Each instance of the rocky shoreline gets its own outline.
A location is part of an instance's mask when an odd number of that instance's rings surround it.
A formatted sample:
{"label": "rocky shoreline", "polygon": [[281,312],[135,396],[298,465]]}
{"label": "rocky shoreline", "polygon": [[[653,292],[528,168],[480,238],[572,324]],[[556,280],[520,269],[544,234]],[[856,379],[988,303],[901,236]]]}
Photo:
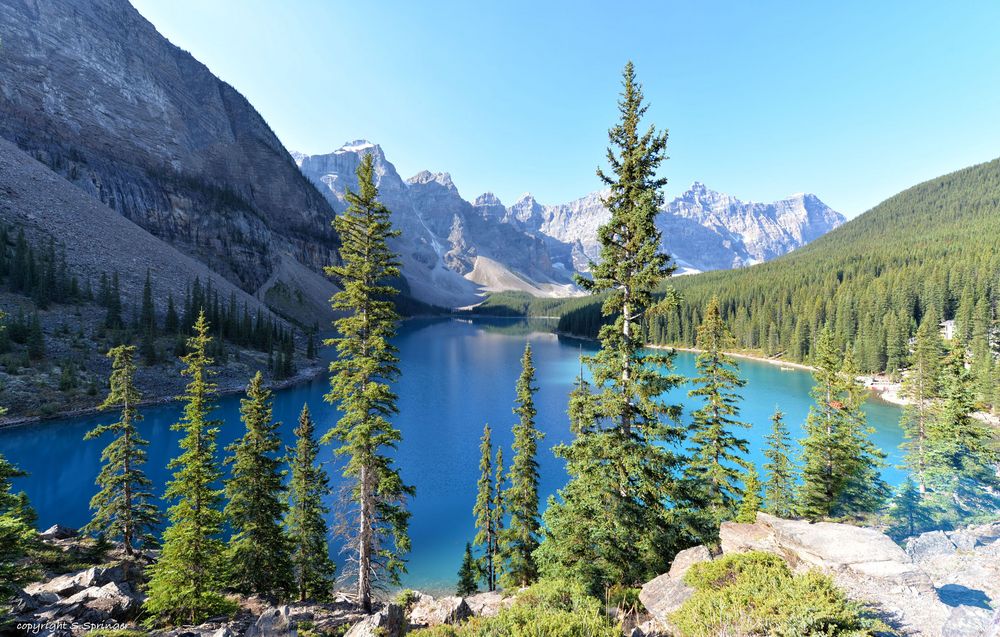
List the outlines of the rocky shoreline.
{"label": "rocky shoreline", "polygon": [[[724,523],[720,530],[720,548],[714,552],[702,545],[678,553],[669,571],[644,584],[639,597],[646,609],[621,623],[627,637],[669,637],[675,634],[669,618],[694,592],[682,578],[692,565],[727,555],[761,550],[782,557],[794,572],[817,570],[831,576],[838,587],[903,637],[1000,637],[1000,521],[949,531],[933,531],[914,536],[899,544],[877,530],[838,523],[785,520],[761,513],[754,524]],[[229,596],[240,608],[233,616],[213,618],[199,625],[150,630],[142,629],[144,594],[132,581],[152,557],[133,563],[133,576],[129,578],[118,550],[112,549],[105,564],[59,574],[52,573],[23,589],[15,601],[13,626],[19,633],[52,637],[79,637],[93,630],[129,630],[160,637],[288,637],[330,635],[353,637],[400,637],[412,629],[458,624],[472,617],[492,617],[513,605],[518,595],[495,592],[436,597],[415,591],[404,591],[391,600],[383,600],[370,615],[361,611],[350,593],[340,592],[328,603],[303,602],[278,605],[258,597]],[[74,530],[53,527],[40,535],[47,546],[69,554],[91,541],[79,538]]]}
{"label": "rocky shoreline", "polygon": [[[339,591],[331,601],[322,603],[309,601],[278,605],[259,597],[228,596],[240,607],[232,616],[212,618],[198,625],[149,630],[143,628],[142,605],[146,598],[137,582],[143,570],[156,558],[153,554],[127,562],[118,548],[108,551],[106,563],[66,573],[49,573],[40,581],[27,585],[15,599],[12,619],[7,628],[17,634],[39,635],[45,637],[79,637],[95,630],[130,631],[162,637],[295,637],[299,635],[346,635],[352,637],[400,637],[409,630],[458,623],[474,616],[487,617],[495,615],[512,604],[515,597],[497,592],[478,593],[467,597],[445,596],[437,598],[415,591],[405,591],[392,601],[383,600],[371,614],[362,612],[351,594]],[[47,547],[74,557],[86,552],[92,541],[80,537],[75,530],[54,526],[39,535]]]}

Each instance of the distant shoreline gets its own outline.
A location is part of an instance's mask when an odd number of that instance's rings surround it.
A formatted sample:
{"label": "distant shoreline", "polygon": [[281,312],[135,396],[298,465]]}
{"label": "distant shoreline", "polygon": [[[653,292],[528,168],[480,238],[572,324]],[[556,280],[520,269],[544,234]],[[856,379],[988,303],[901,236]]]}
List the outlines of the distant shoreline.
{"label": "distant shoreline", "polygon": [[[0,420],[0,431],[42,423],[49,421],[66,418],[76,418],[97,415],[103,413],[115,413],[113,409],[103,410],[96,406],[68,410],[48,415],[28,416],[13,418],[6,420]],[[272,390],[280,390],[295,385],[313,380],[322,374],[326,369],[324,365],[308,366],[291,377],[269,384],[268,388]],[[137,407],[146,407],[164,405],[181,401],[181,397],[175,396],[163,396],[141,400]],[[245,392],[246,382],[217,389],[216,396],[221,397]]]}

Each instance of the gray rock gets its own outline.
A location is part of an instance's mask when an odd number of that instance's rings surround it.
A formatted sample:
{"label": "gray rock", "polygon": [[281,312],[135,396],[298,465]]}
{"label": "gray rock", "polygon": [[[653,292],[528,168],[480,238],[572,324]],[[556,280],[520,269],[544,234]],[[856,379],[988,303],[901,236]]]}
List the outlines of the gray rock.
{"label": "gray rock", "polygon": [[464,599],[456,596],[445,597],[436,599],[428,595],[421,595],[414,605],[409,609],[409,621],[412,626],[427,627],[445,624],[456,624],[474,614]]}
{"label": "gray rock", "polygon": [[941,637],[980,637],[985,634],[993,617],[993,613],[989,610],[977,607],[967,606],[959,606],[953,609],[941,632]]}
{"label": "gray rock", "polygon": [[943,531],[932,531],[906,539],[906,553],[915,561],[919,561],[928,557],[938,555],[946,555],[954,553],[957,549],[956,544]]}
{"label": "gray rock", "polygon": [[213,263],[218,272],[246,291],[256,291],[271,277],[284,254],[315,270],[335,261],[335,238],[328,225],[333,213],[321,196],[301,175],[273,131],[243,96],[157,32],[126,0],[104,0],[81,3],[71,0],[52,0],[35,6],[11,2],[0,7],[0,20],[4,25],[3,54],[0,58],[0,137],[17,140],[23,149],[39,157],[82,192],[108,206],[152,234],[205,263]]}
{"label": "gray rock", "polygon": [[40,533],[40,538],[44,540],[60,540],[72,538],[77,536],[78,532],[74,529],[66,527],[57,524]]}
{"label": "gray rock", "polygon": [[491,617],[495,616],[502,610],[510,607],[514,602],[515,598],[512,596],[504,596],[501,592],[494,591],[492,592],[482,592],[465,598],[466,603],[474,616]]}
{"label": "gray rock", "polygon": [[794,570],[817,569],[832,575],[834,580],[849,596],[866,603],[873,603],[880,613],[893,621],[907,634],[938,637],[952,609],[940,600],[929,575],[913,562],[908,554],[888,537],[876,530],[841,524],[780,519],[760,512],[754,525],[725,523],[720,531],[724,554],[758,550],[768,551],[782,556]]}
{"label": "gray rock", "polygon": [[985,632],[984,637],[1000,637],[1000,608],[998,608],[994,614]]}
{"label": "gray rock", "polygon": [[275,608],[270,608],[264,611],[253,625],[247,631],[245,637],[296,637],[298,633],[295,622],[290,617],[289,607],[285,605]]}
{"label": "gray rock", "polygon": [[749,552],[759,550],[773,552],[777,552],[777,545],[775,541],[773,530],[769,526],[758,524],[748,524],[732,522],[724,522],[720,527],[720,546],[724,554]]}
{"label": "gray rock", "polygon": [[402,607],[395,604],[389,604],[382,610],[362,620],[345,633],[344,637],[401,637],[406,633],[408,626]]}
{"label": "gray rock", "polygon": [[681,581],[673,578],[668,574],[663,574],[644,584],[640,590],[639,598],[648,612],[656,619],[662,623],[668,625],[668,615],[676,610],[694,594],[694,589],[688,586]]}
{"label": "gray rock", "polygon": [[700,545],[678,552],[673,561],[669,570],[669,576],[680,581],[687,571],[695,564],[712,560],[712,556],[709,550],[703,545]]}

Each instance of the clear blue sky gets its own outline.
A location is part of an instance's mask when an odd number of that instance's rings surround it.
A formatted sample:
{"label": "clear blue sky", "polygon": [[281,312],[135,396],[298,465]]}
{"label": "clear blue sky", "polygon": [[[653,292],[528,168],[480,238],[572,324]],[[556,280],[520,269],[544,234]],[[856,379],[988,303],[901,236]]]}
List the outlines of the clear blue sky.
{"label": "clear blue sky", "polygon": [[1000,2],[850,2],[846,1],[720,2],[421,1],[133,0],[133,4],[170,40],[193,54],[254,104],[288,148],[310,153],[328,153],[350,139],[366,138],[381,144],[404,178],[424,169],[449,172],[466,199],[490,189],[508,203],[527,190],[545,204],[567,201],[600,187],[593,170],[603,159],[607,128],[614,123],[620,68],[632,58],[651,104],[649,119],[670,130],[670,160],[662,167],[673,196],[696,180],[745,199],[769,201],[800,191],[811,192],[851,217],[907,186],[1000,155]]}

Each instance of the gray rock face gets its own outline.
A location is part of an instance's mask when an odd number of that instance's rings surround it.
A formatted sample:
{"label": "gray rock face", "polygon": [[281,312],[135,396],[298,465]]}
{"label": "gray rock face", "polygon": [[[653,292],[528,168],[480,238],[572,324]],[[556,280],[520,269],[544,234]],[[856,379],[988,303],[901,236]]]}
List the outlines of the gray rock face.
{"label": "gray rock face", "polygon": [[689,569],[695,564],[712,560],[712,555],[704,545],[700,545],[680,551],[675,557],[668,572],[669,576],[677,580],[681,580]]}
{"label": "gray rock face", "polygon": [[76,530],[56,524],[39,534],[39,537],[43,540],[57,540],[68,539],[77,536],[78,532]]}
{"label": "gray rock face", "polygon": [[356,624],[346,632],[344,637],[402,637],[408,628],[402,607],[395,604],[390,604],[382,610],[368,617]]}
{"label": "gray rock face", "polygon": [[[120,277],[124,304],[139,304],[147,269],[157,276],[156,290],[158,307],[165,308],[167,294],[182,300],[189,283],[198,277],[204,285],[210,280],[223,298],[236,293],[239,304],[255,309],[261,306],[260,301],[237,287],[200,262],[184,254],[84,193],[6,140],[0,139],[0,221],[24,230],[29,240],[41,245],[51,238],[59,245],[65,246],[67,263],[73,271],[96,282],[102,274],[117,271]],[[70,531],[57,526],[45,533],[64,534]]]}
{"label": "gray rock face", "polygon": [[[815,239],[843,223],[845,218],[824,204],[814,195],[797,194],[773,203],[742,202],[734,197],[711,190],[696,181],[686,192],[663,206],[657,225],[663,235],[663,249],[674,257],[682,273],[748,266],[780,256]],[[587,270],[587,261],[598,258],[597,228],[611,218],[602,201],[607,192],[596,192],[563,205],[543,206],[528,194],[511,206],[503,218],[505,222],[539,233],[570,248],[573,266],[580,271]],[[497,217],[499,212],[493,207],[492,216]]]}
{"label": "gray rock face", "polygon": [[[854,598],[874,604],[888,622],[909,635],[952,635],[959,637],[984,634],[995,605],[1000,598],[1000,524],[990,524],[948,532],[934,531],[907,540],[905,551],[887,537],[875,530],[840,524],[784,520],[760,513],[755,524],[724,523],[720,530],[723,553],[763,550],[779,554],[795,569],[818,569],[832,575],[836,583]],[[961,551],[958,545],[974,547]]]}
{"label": "gray rock face", "polygon": [[465,598],[466,603],[474,616],[489,617],[495,616],[502,610],[510,607],[513,603],[515,598],[512,596],[504,596],[501,592],[494,591],[492,592],[482,592]]}
{"label": "gray rock face", "polygon": [[941,632],[941,637],[980,637],[986,633],[993,616],[991,611],[978,607],[960,606],[953,609]]}
{"label": "gray rock face", "polygon": [[[571,280],[572,271],[555,265],[545,240],[484,214],[461,197],[449,174],[424,171],[404,182],[379,145],[356,139],[330,154],[309,156],[297,153],[297,161],[303,174],[317,186],[338,213],[346,208],[345,192],[357,189],[356,169],[365,154],[373,154],[376,179],[382,201],[391,210],[393,224],[402,234],[390,244],[400,256],[403,274],[410,291],[416,298],[436,305],[459,306],[475,303],[487,292],[505,290],[523,290],[538,295],[568,295],[576,292]],[[503,209],[498,200],[491,205]]]}
{"label": "gray rock face", "polygon": [[949,555],[954,553],[958,550],[956,546],[943,531],[933,531],[914,537],[907,539],[905,549],[907,554],[915,561],[939,555]]}
{"label": "gray rock face", "polygon": [[49,581],[28,585],[19,597],[15,608],[18,621],[40,625],[50,622],[70,623],[121,622],[134,618],[145,598],[124,580],[124,571],[118,567],[94,567],[86,570],[57,577]]}
{"label": "gray rock face", "polygon": [[682,580],[674,578],[669,573],[658,576],[642,586],[639,597],[647,611],[662,624],[669,627],[669,615],[679,609],[694,593],[694,589],[686,585]]}
{"label": "gray rock face", "polygon": [[245,637],[294,637],[298,634],[295,621],[291,619],[288,605],[275,608],[270,608],[263,612],[252,626],[247,630]]}
{"label": "gray rock face", "polygon": [[264,120],[234,88],[216,78],[205,66],[164,38],[125,0],[49,0],[45,2],[0,2],[0,23],[4,24],[3,53],[0,57],[0,134],[96,199],[158,237],[205,264],[248,292],[255,292],[268,280],[284,255],[315,270],[336,260],[336,239],[329,225],[333,212],[319,193],[305,180]]}
{"label": "gray rock face", "polygon": [[409,611],[409,624],[414,627],[429,627],[447,624],[456,624],[474,614],[464,598],[455,596],[442,597],[437,599],[429,595],[421,594],[419,598]]}

